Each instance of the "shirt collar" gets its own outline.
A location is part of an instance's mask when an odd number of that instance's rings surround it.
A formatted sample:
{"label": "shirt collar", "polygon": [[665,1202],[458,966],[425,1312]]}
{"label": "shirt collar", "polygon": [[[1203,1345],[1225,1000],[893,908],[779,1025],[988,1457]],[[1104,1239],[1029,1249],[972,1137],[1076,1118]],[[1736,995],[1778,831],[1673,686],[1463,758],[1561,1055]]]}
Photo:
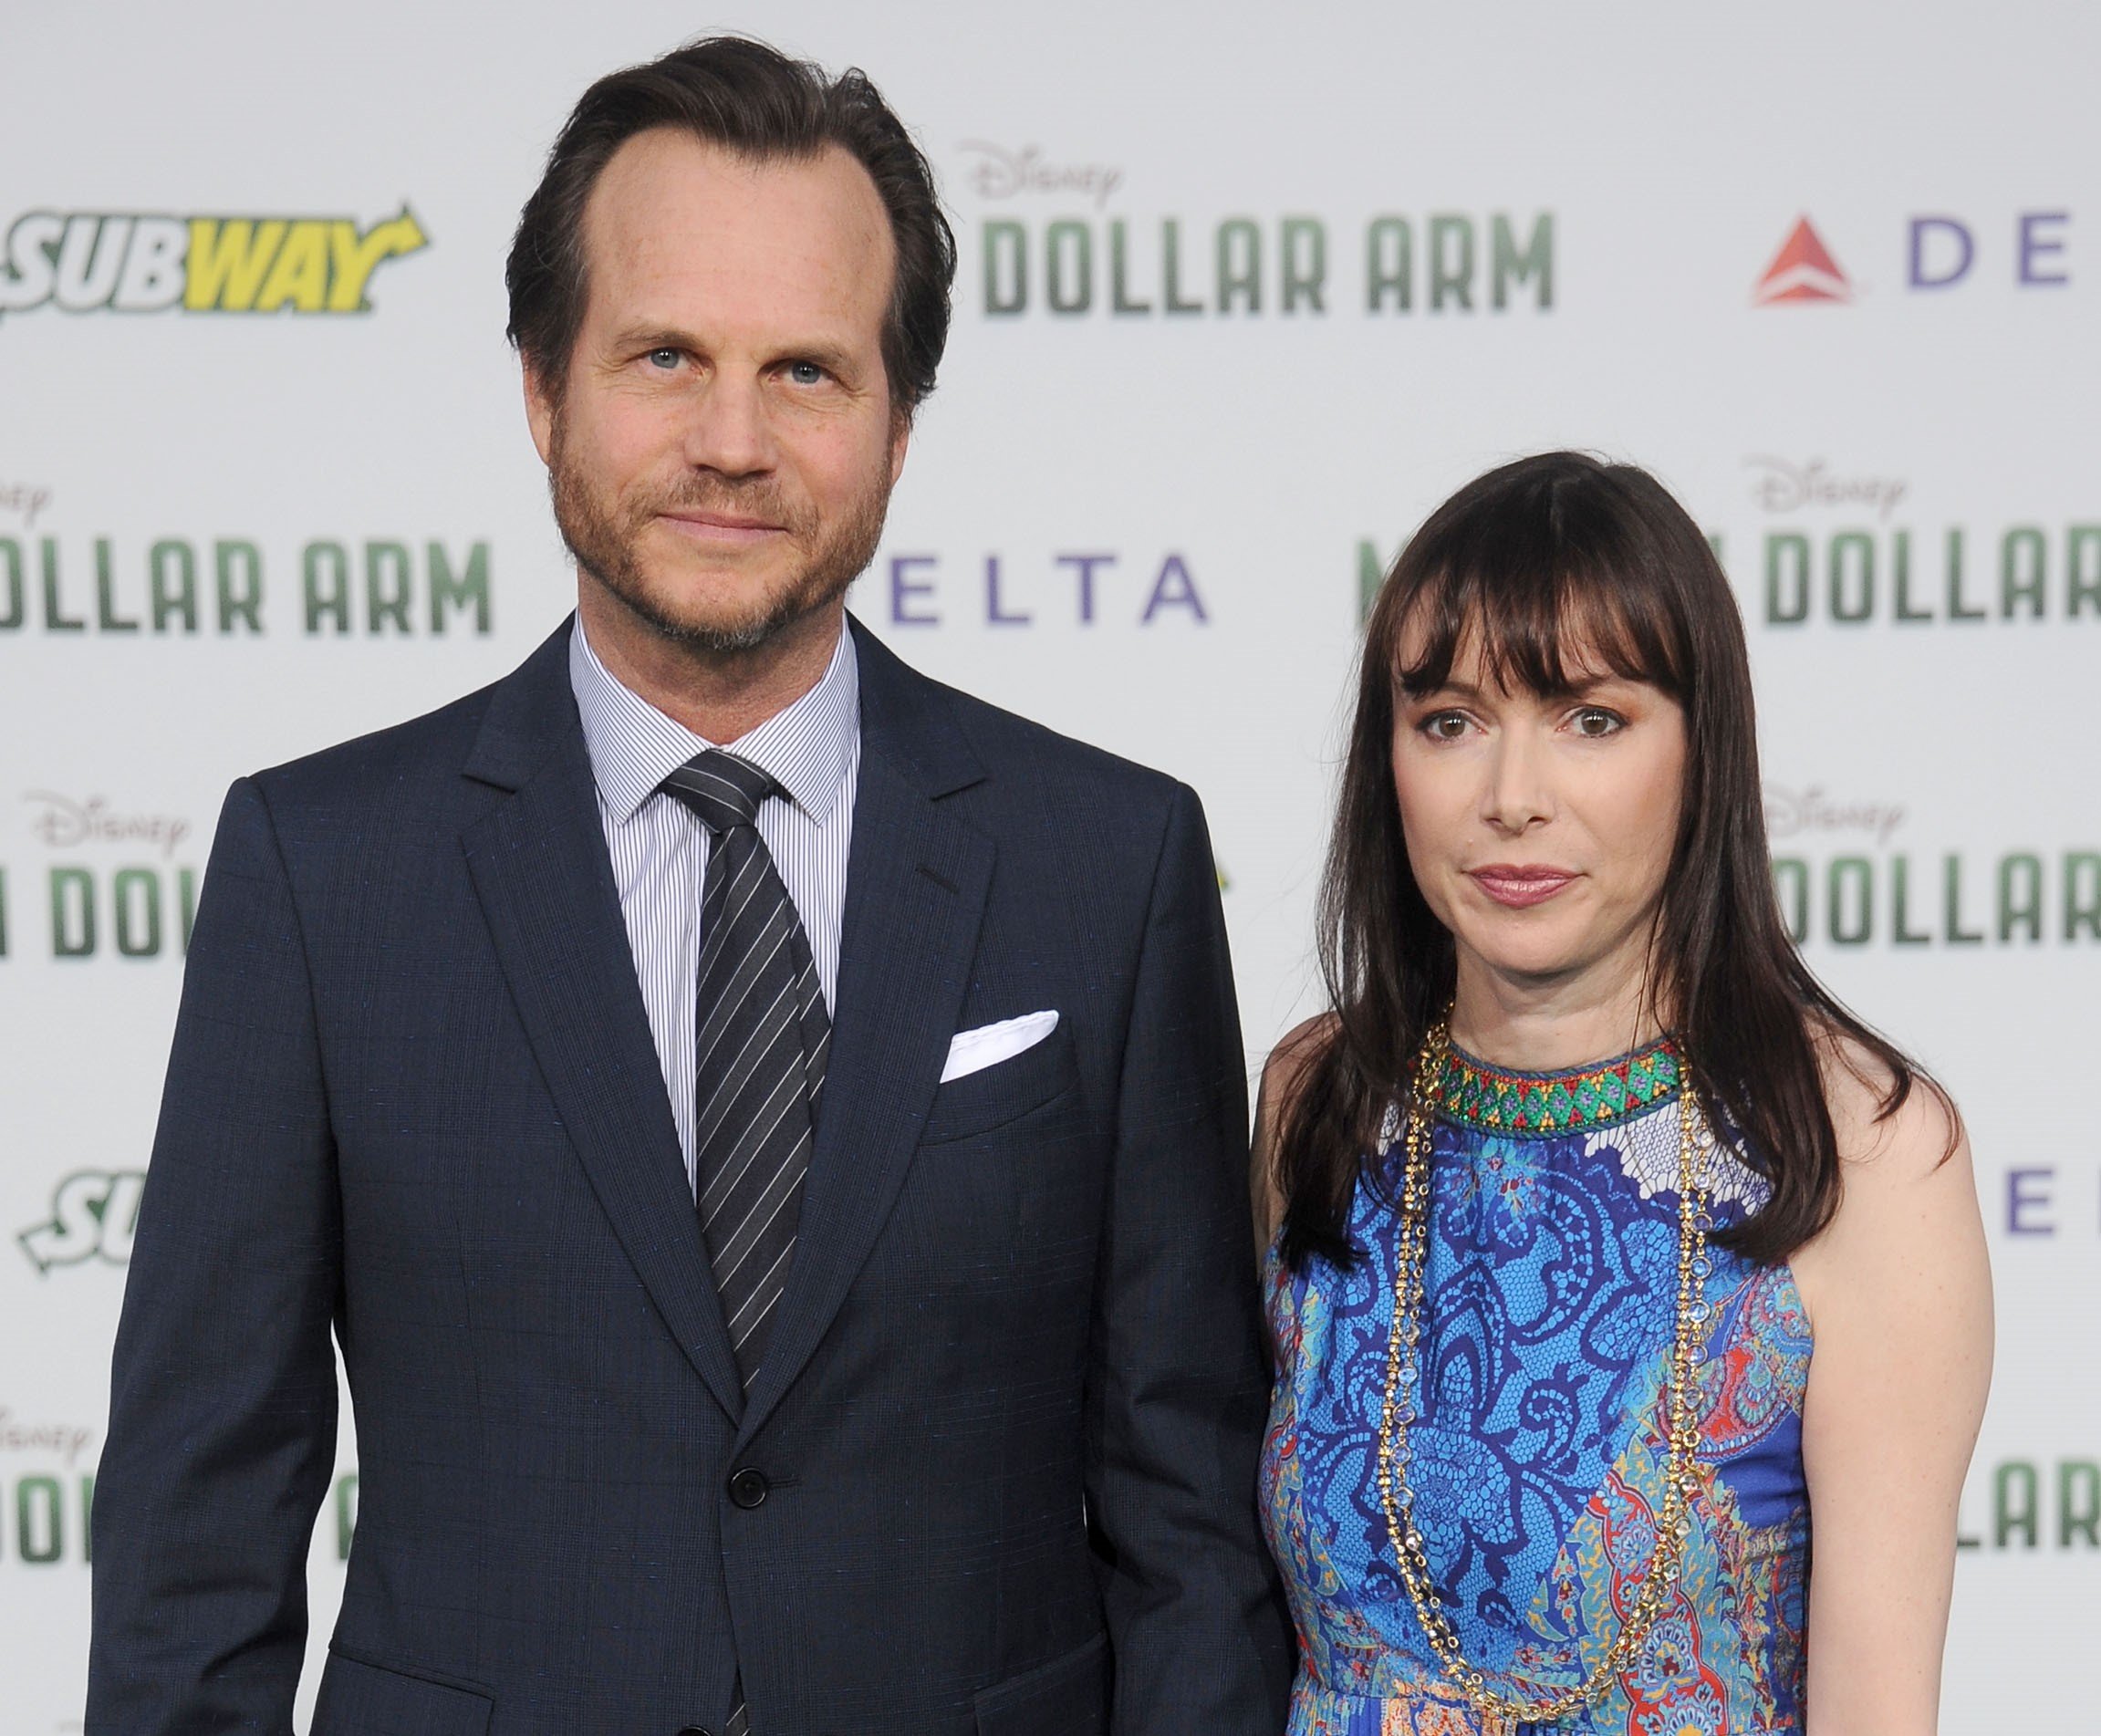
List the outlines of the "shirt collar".
{"label": "shirt collar", "polygon": [[600,797],[616,822],[625,824],[657,793],[664,776],[699,754],[718,745],[761,767],[815,824],[825,824],[836,806],[858,749],[859,724],[858,660],[851,635],[844,627],[825,673],[806,694],[731,743],[712,743],[649,703],[607,670],[588,643],[579,615],[572,629],[569,656],[570,681]]}

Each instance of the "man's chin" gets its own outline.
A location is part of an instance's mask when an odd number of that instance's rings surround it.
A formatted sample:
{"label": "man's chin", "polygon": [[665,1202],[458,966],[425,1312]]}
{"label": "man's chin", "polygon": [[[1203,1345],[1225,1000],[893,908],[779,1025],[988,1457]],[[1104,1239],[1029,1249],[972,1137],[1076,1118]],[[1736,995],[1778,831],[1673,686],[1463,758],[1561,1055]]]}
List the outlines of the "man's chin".
{"label": "man's chin", "polygon": [[684,582],[603,587],[643,626],[668,642],[702,650],[727,653],[754,650],[823,608],[826,599],[778,595],[695,595],[696,586]]}

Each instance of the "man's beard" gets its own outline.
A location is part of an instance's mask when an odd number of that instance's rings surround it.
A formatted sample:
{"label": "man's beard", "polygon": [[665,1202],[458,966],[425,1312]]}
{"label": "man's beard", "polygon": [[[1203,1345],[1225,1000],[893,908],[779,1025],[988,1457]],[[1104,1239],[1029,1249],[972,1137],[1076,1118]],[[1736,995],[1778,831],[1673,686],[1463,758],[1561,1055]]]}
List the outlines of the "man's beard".
{"label": "man's beard", "polygon": [[[836,603],[873,559],[883,528],[889,490],[887,469],[827,528],[809,508],[792,509],[771,481],[738,483],[708,473],[693,473],[673,486],[613,506],[601,500],[582,468],[572,462],[557,418],[549,482],[555,515],[563,540],[581,567],[622,602],[647,627],[671,643],[716,656],[748,651],[764,644],[781,630]],[[680,615],[671,606],[675,582],[653,590],[645,572],[640,542],[660,513],[720,512],[780,525],[800,561],[784,578],[705,620]]]}

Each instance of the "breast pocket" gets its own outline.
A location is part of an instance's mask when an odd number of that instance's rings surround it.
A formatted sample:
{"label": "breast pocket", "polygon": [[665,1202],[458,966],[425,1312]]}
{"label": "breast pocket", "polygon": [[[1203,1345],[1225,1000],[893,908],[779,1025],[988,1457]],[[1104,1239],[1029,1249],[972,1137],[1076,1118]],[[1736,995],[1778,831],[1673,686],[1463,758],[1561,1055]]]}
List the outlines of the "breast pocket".
{"label": "breast pocket", "polygon": [[1062,1018],[1045,1038],[1020,1054],[938,1086],[920,1140],[922,1147],[976,1137],[1020,1120],[1080,1091],[1077,1052],[1068,1021]]}

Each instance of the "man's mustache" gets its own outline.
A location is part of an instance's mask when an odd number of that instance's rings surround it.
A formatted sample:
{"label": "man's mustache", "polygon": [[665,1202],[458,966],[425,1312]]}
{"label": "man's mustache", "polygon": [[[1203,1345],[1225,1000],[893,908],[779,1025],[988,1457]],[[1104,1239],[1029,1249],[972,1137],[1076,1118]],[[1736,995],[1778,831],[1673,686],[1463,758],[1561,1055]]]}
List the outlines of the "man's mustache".
{"label": "man's mustache", "polygon": [[638,519],[666,512],[712,513],[753,518],[782,525],[796,533],[804,528],[800,516],[788,507],[776,486],[770,483],[741,484],[706,478],[695,478],[637,501],[634,510]]}

